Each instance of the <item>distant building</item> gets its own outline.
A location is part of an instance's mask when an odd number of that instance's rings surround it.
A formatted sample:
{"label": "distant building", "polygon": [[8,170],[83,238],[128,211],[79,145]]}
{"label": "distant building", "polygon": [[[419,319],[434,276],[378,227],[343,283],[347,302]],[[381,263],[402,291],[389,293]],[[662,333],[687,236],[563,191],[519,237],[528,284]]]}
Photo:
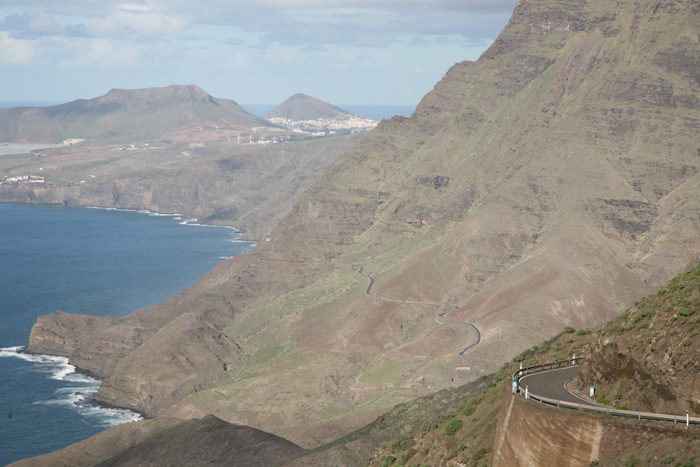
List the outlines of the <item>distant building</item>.
{"label": "distant building", "polygon": [[66,139],[61,143],[66,146],[71,146],[76,145],[81,143],[86,140],[85,139],[81,139],[71,138],[70,139]]}

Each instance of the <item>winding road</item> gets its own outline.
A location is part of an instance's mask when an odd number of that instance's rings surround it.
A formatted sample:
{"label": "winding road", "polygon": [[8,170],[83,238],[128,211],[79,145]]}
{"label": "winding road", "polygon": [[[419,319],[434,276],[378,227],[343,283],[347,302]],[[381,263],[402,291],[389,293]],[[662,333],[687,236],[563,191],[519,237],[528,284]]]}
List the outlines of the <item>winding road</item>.
{"label": "winding road", "polygon": [[[459,308],[457,305],[447,303],[431,302],[419,302],[415,301],[394,299],[378,296],[372,293],[372,289],[375,283],[374,277],[365,273],[364,271],[364,267],[351,263],[337,261],[336,263],[354,267],[357,268],[357,273],[370,281],[365,291],[365,294],[376,299],[396,303],[400,303],[427,306],[448,306],[455,310]],[[480,343],[482,339],[482,334],[478,327],[474,323],[445,316],[448,311],[438,313],[438,316],[444,319],[449,319],[463,323],[471,327],[474,331],[476,335],[476,341],[463,349],[458,354],[463,357],[467,351]]]}
{"label": "winding road", "polygon": [[545,371],[524,376],[520,380],[520,386],[525,387],[534,394],[552,399],[579,404],[598,405],[590,401],[580,397],[572,393],[566,389],[566,384],[573,379],[577,378],[579,368],[577,364],[576,366],[568,366],[564,368]]}
{"label": "winding road", "polygon": [[[578,376],[578,365],[572,365],[573,360],[566,360],[525,368],[515,373],[514,378],[523,373],[528,373],[524,376],[519,377],[518,383],[521,394],[525,394],[527,389],[528,397],[541,403],[571,409],[642,420],[651,420],[669,422],[676,424],[695,425],[700,425],[700,417],[691,416],[688,412],[684,414],[664,414],[620,409],[596,403],[572,393],[565,388],[567,383]],[[579,357],[576,361],[581,361]]]}

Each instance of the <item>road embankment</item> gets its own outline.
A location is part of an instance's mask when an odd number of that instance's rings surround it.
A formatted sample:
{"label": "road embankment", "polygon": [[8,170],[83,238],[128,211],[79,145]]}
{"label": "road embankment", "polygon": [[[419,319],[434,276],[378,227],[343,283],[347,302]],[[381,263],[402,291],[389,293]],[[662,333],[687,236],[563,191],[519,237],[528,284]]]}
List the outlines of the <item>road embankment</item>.
{"label": "road embankment", "polygon": [[691,426],[688,430],[684,425],[675,425],[650,421],[641,421],[597,415],[542,405],[512,394],[508,388],[505,396],[505,400],[500,412],[494,442],[494,466],[498,467],[546,465],[589,466],[592,461],[610,459],[666,438],[688,438],[700,436],[700,429]]}

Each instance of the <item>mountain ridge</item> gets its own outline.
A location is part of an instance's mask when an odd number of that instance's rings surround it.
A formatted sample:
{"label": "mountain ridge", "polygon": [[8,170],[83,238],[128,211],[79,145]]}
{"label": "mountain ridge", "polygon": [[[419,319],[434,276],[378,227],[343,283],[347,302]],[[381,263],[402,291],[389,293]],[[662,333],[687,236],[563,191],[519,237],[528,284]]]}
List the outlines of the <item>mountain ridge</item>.
{"label": "mountain ridge", "polygon": [[241,129],[257,126],[272,126],[269,122],[249,113],[232,100],[214,98],[195,85],[172,85],[167,87],[130,90],[124,89],[112,89],[105,95],[90,99],[83,99],[48,107],[20,107],[0,110],[0,140],[21,143],[43,142],[58,143],[67,138],[76,138],[103,141],[137,142],[145,140],[171,137],[176,139],[181,132],[201,127],[221,127]]}
{"label": "mountain ridge", "polygon": [[[412,117],[387,119],[299,195],[290,213],[252,252],[222,264],[189,289],[165,303],[135,312],[118,324],[92,323],[87,331],[76,336],[63,323],[82,319],[57,315],[41,318],[33,330],[29,350],[67,354],[81,367],[102,365],[104,378],[97,400],[186,419],[210,414],[273,432],[306,447],[316,446],[362,425],[393,404],[472,380],[496,370],[505,359],[569,326],[587,327],[609,319],[671,277],[700,254],[697,140],[700,110],[694,70],[684,64],[700,59],[697,43],[698,7],[693,1],[611,1],[522,0],[502,34],[478,61],[457,63],[421,102]],[[192,374],[172,363],[174,350],[179,361],[196,360],[199,345],[219,345],[226,340],[236,345],[231,354]],[[475,322],[483,332],[483,341],[461,357],[458,352],[475,337],[462,321]],[[343,263],[359,264],[377,280],[372,292],[386,301],[366,295],[367,280]],[[147,344],[118,338],[138,334]],[[106,349],[103,354],[84,357],[97,348]]]}

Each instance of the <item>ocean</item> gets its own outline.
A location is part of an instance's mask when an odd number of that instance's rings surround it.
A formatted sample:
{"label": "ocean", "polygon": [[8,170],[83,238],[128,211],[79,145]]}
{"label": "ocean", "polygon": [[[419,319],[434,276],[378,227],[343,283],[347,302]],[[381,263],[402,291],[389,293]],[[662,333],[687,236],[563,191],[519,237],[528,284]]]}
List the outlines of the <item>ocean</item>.
{"label": "ocean", "polygon": [[28,457],[54,451],[89,437],[111,426],[139,419],[139,415],[128,411],[101,408],[91,405],[91,398],[99,386],[99,381],[77,374],[64,358],[18,354],[16,349],[27,344],[31,328],[37,317],[57,310],[102,316],[122,316],[142,307],[161,302],[192,284],[221,261],[251,249],[252,243],[238,241],[239,234],[234,229],[194,225],[178,216],[155,215],[141,212],[0,203],[0,466]]}

